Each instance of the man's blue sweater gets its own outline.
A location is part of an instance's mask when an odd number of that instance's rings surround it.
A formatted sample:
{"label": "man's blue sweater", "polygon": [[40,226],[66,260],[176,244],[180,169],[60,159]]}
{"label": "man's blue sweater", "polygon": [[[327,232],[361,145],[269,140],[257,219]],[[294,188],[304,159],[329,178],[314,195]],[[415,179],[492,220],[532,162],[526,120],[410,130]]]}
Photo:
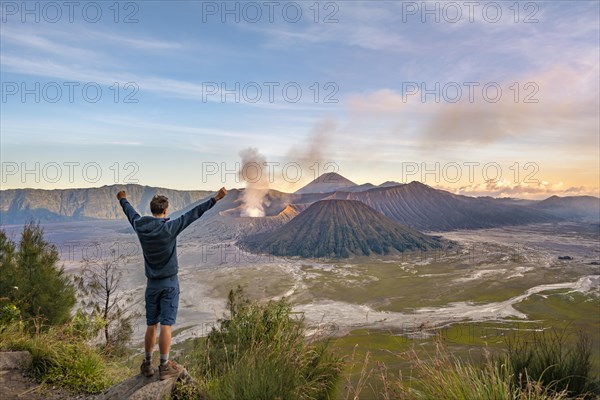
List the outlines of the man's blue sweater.
{"label": "man's blue sweater", "polygon": [[204,212],[213,207],[216,202],[213,197],[205,202],[200,204],[179,217],[172,220],[168,218],[157,218],[149,216],[141,217],[130,203],[124,197],[120,201],[122,208],[138,237],[143,251],[145,267],[145,274],[148,279],[164,279],[178,274],[178,264],[176,248],[176,239],[178,235],[193,222],[202,216]]}

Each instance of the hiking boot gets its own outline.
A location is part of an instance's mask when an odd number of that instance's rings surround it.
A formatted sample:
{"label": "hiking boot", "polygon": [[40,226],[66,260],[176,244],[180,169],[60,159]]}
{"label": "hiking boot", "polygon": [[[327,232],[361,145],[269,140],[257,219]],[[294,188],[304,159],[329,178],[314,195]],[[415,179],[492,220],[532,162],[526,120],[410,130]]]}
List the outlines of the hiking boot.
{"label": "hiking boot", "polygon": [[140,367],[141,373],[143,375],[146,377],[150,377],[154,375],[156,369],[152,366],[151,361],[145,360],[144,359]]}
{"label": "hiking boot", "polygon": [[178,377],[183,371],[184,367],[170,360],[164,364],[159,366],[160,381],[174,377]]}

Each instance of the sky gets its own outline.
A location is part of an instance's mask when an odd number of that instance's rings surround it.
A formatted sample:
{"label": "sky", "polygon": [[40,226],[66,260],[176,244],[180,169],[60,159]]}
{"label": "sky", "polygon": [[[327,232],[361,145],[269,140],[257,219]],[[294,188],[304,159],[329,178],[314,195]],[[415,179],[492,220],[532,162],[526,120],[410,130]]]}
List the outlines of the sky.
{"label": "sky", "polygon": [[76,188],[128,183],[191,190],[243,187],[241,154],[254,151],[271,188],[292,192],[324,172],[336,172],[357,183],[408,182],[415,180],[455,193],[476,196],[544,198],[554,195],[600,195],[599,54],[600,3],[596,1],[482,2],[398,1],[214,2],[208,1],[38,2],[1,2],[0,47],[1,114],[0,121],[1,188]]}

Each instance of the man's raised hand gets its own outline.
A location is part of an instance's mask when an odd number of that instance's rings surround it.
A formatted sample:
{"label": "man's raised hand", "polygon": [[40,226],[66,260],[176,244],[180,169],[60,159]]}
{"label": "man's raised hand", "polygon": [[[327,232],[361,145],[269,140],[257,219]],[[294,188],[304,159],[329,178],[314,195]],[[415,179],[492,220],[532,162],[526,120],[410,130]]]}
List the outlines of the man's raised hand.
{"label": "man's raised hand", "polygon": [[214,197],[215,201],[217,201],[221,199],[227,194],[227,191],[223,186],[217,193]]}
{"label": "man's raised hand", "polygon": [[122,190],[123,191],[119,191],[116,196],[119,201],[124,198],[126,198],[126,192]]}

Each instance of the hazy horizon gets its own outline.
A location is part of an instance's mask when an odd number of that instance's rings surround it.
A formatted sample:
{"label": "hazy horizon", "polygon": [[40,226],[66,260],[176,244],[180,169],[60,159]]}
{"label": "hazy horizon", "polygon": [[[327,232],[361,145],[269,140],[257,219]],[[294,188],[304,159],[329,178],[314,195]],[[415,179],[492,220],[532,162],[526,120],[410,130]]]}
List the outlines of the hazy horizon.
{"label": "hazy horizon", "polygon": [[[483,197],[490,196],[495,198],[531,200],[543,200],[556,195],[560,197],[579,196],[591,196],[600,198],[600,193],[592,193],[588,194],[584,193],[571,194],[563,192],[556,194],[550,194],[545,192],[541,194],[531,196],[521,197],[506,195],[493,196],[491,193],[483,192],[471,192],[469,193],[461,191],[461,188],[452,190],[451,188],[440,186],[428,185],[435,189],[447,191],[455,194],[473,197]],[[194,188],[177,188],[171,187],[137,183],[115,183],[111,184],[96,186],[74,187],[40,188],[28,187],[0,188],[0,192],[7,190],[66,190],[89,189],[96,189],[108,186],[138,185],[178,191],[199,191],[216,192],[220,188],[204,188],[200,189]],[[281,190],[277,187],[270,187],[270,189],[286,193],[293,193],[306,185],[300,185],[293,190]],[[391,181],[378,182],[380,183],[366,182],[353,182],[359,185],[372,184],[376,187]],[[238,187],[227,187],[228,190],[244,190],[246,187],[240,186]],[[417,180],[408,182],[403,182],[393,181],[399,184],[408,184],[414,182],[424,183]],[[344,191],[342,188],[338,191]]]}

